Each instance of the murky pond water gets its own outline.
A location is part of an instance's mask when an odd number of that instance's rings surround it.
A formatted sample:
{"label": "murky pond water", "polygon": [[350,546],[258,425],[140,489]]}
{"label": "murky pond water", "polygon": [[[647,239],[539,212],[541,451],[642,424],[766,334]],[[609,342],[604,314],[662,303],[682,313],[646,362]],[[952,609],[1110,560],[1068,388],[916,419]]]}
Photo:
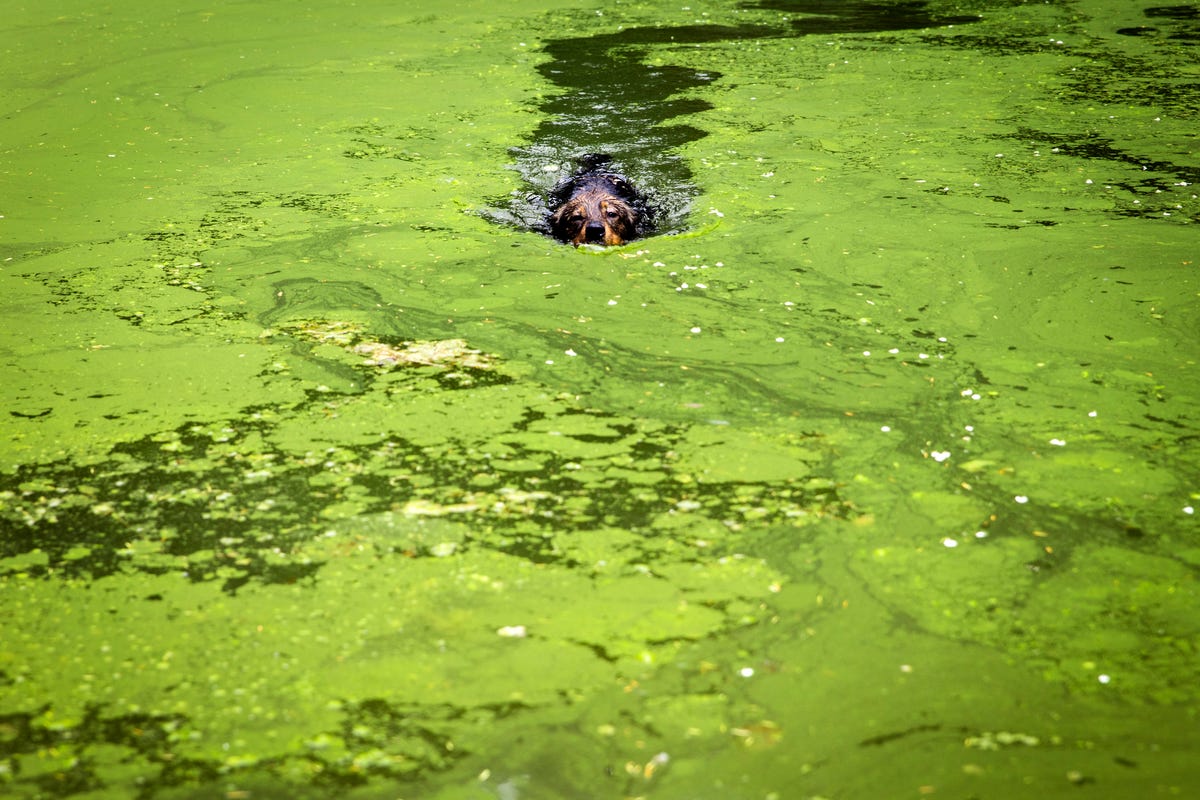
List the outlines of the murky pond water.
{"label": "murky pond water", "polygon": [[[0,792],[9,797],[576,798],[1184,797],[1198,794],[1200,449],[1200,199],[1200,12],[1154,0],[638,3],[275,3],[24,7],[5,12],[0,131],[0,398]],[[619,248],[571,248],[535,232],[546,193],[585,152],[606,152],[660,209],[658,234]]]}

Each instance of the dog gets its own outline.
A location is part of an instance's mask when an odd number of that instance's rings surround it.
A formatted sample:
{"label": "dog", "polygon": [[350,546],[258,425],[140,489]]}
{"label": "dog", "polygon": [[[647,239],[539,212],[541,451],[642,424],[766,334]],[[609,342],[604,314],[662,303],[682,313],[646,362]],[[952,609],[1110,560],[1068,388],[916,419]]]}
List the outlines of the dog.
{"label": "dog", "polygon": [[607,246],[621,245],[646,234],[650,228],[651,211],[644,198],[624,176],[603,169],[613,159],[604,154],[588,154],[579,159],[579,170],[556,186],[550,194],[548,223],[552,237],[576,246],[584,244]]}

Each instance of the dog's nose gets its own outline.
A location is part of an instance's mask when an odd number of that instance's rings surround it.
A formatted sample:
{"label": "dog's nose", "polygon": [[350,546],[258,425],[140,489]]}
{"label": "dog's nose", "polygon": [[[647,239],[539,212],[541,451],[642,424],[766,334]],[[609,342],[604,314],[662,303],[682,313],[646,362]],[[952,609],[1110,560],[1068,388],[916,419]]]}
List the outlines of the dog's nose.
{"label": "dog's nose", "polygon": [[598,222],[591,222],[587,224],[585,231],[585,240],[590,243],[597,242],[603,242],[605,235],[605,229],[603,224]]}

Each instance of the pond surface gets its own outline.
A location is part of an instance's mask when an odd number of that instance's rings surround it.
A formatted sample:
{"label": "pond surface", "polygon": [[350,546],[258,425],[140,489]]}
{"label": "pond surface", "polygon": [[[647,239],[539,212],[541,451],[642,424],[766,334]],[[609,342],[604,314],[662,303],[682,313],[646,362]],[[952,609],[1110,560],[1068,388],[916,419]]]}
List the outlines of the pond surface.
{"label": "pond surface", "polygon": [[[28,4],[5,12],[0,131],[0,793],[13,798],[593,798],[750,799],[1186,797],[1200,795],[1200,592],[1200,266],[1200,12],[1159,0],[634,2],[309,4]],[[584,152],[606,152],[659,206],[659,234],[615,249],[571,248],[536,233],[542,197]]]}

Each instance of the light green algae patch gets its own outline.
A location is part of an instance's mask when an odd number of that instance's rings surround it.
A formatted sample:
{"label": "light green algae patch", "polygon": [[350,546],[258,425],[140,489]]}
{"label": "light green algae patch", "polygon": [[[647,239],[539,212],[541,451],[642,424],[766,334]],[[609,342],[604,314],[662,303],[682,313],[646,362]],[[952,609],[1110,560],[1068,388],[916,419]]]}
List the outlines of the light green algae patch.
{"label": "light green algae patch", "polygon": [[[250,588],[232,599],[212,583],[195,583],[179,572],[131,580],[120,575],[88,583],[51,583],[11,574],[4,583],[5,604],[18,623],[6,625],[5,706],[38,730],[77,730],[92,708],[103,708],[105,718],[123,719],[146,715],[159,720],[168,735],[156,757],[236,766],[288,758],[316,759],[325,770],[347,770],[358,753],[339,730],[348,708],[370,702],[438,714],[441,708],[540,707],[670,662],[680,646],[753,621],[753,617],[715,609],[752,604],[780,577],[754,560],[734,559],[691,569],[692,578],[680,583],[614,562],[603,577],[533,565],[513,557],[482,551],[425,559],[394,554],[386,558],[332,529],[311,546],[325,564],[317,584]],[[397,756],[394,767],[400,773],[422,767]],[[305,732],[328,743],[321,747],[293,738]],[[337,675],[332,685],[318,675]]]}
{"label": "light green algae patch", "polygon": [[[969,540],[953,548],[940,543],[921,549],[879,548],[857,560],[854,568],[880,600],[911,615],[926,630],[1006,650],[1011,657],[1042,672],[1048,680],[1065,681],[1074,691],[1114,693],[1133,703],[1140,699],[1159,703],[1196,702],[1195,686],[1162,677],[1182,673],[1192,657],[1191,646],[1200,630],[1190,619],[1199,595],[1193,571],[1169,558],[1140,555],[1112,547],[1079,547],[1070,562],[1059,567],[1048,556],[1054,549],[1032,535],[1024,540]],[[963,581],[957,561],[969,562],[970,581]]]}

